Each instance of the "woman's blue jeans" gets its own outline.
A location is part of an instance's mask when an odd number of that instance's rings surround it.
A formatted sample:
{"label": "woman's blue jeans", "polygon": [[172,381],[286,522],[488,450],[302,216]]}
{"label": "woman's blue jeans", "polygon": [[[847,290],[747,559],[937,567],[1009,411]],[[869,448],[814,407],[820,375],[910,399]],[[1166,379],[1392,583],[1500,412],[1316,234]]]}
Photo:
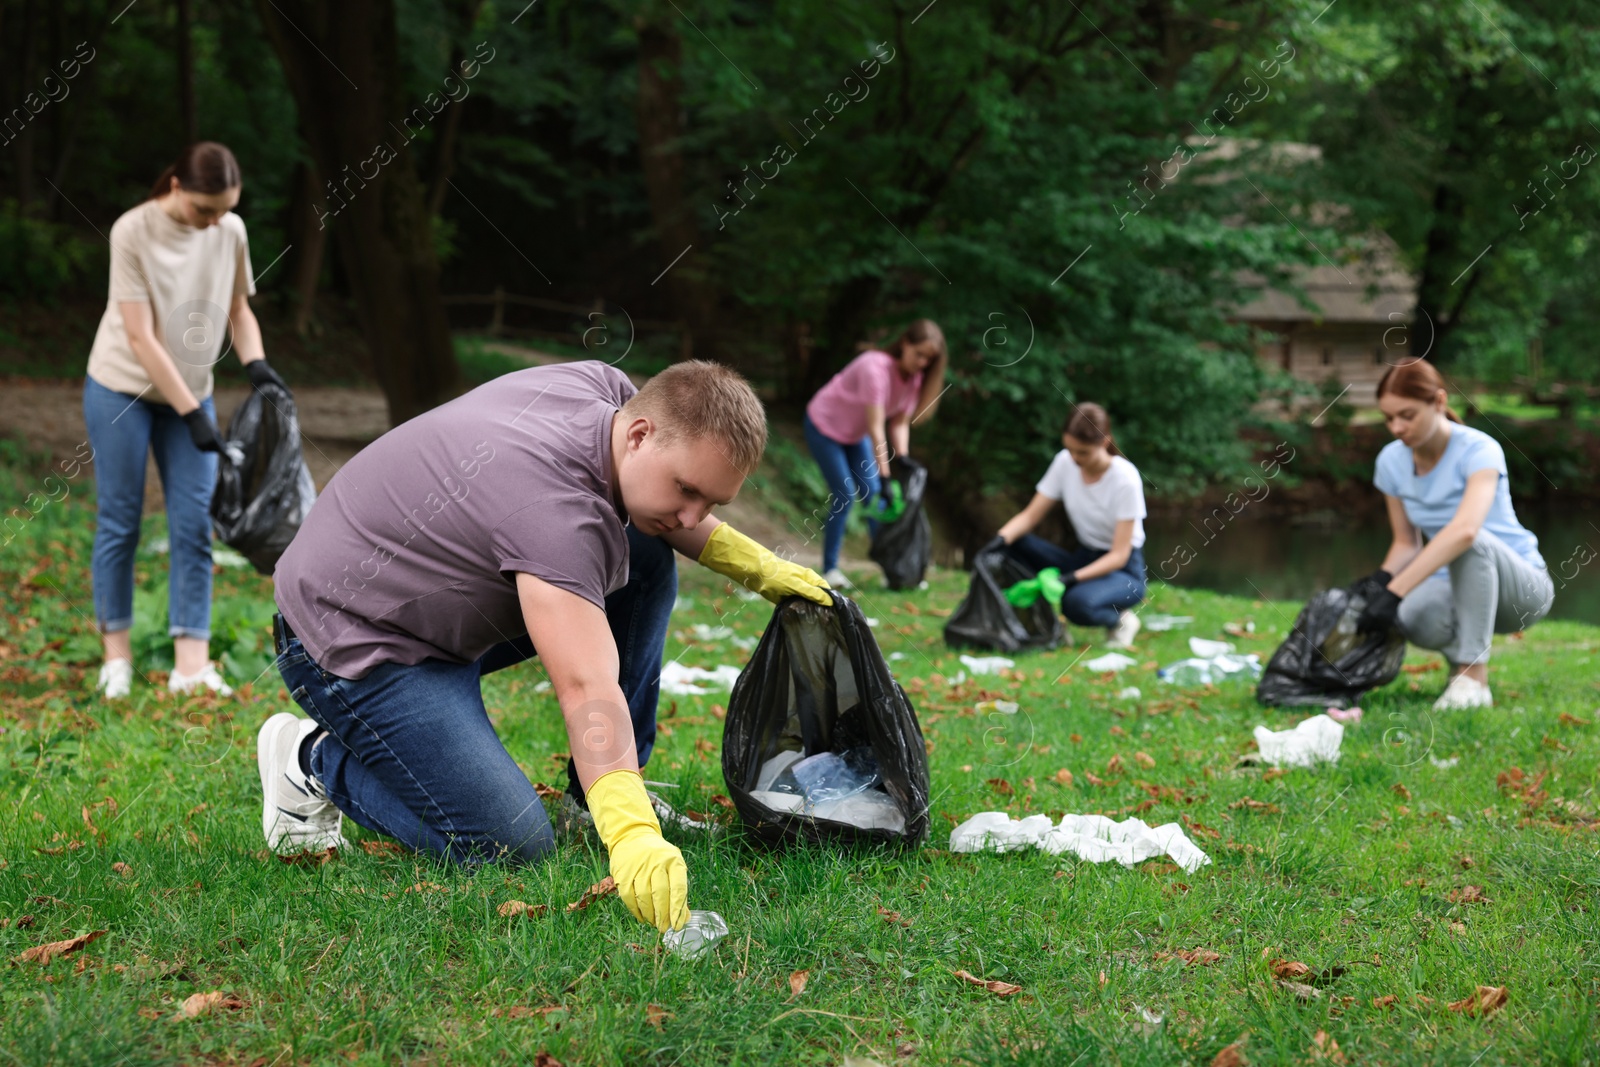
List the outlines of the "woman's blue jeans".
{"label": "woman's blue jeans", "polygon": [[[1078,583],[1069,589],[1063,597],[1062,612],[1072,624],[1112,627],[1117,624],[1121,611],[1136,605],[1144,599],[1147,585],[1142,548],[1134,548],[1123,567],[1110,574]],[[1065,574],[1086,566],[1104,556],[1105,552],[1090,547],[1070,551],[1029,533],[1006,548],[1010,556],[1036,571],[1053,566]]]}
{"label": "woman's blue jeans", "polygon": [[[140,534],[147,456],[153,452],[163,489],[169,532],[169,635],[209,640],[212,596],[212,528],[210,508],[217,475],[218,456],[196,448],[182,418],[170,406],[115,392],[86,377],[83,407],[94,463],[98,509],[91,568],[96,621],[103,634],[127,630],[133,625],[134,560]],[[215,418],[214,402],[208,397],[200,403],[209,417]]]}
{"label": "woman's blue jeans", "polygon": [[[836,568],[851,505],[857,500],[868,501],[880,491],[880,479],[870,436],[848,446],[823,435],[808,415],[804,421],[804,432],[807,443],[830,489],[829,510],[823,526],[823,572]],[[869,519],[869,529],[876,535],[878,523]]]}
{"label": "woman's blue jeans", "polygon": [[[277,657],[277,666],[293,700],[329,733],[311,751],[309,765],[335,805],[359,825],[450,861],[473,864],[510,860],[535,863],[555,847],[552,830],[536,789],[502,744],[482,700],[481,676],[520,663],[537,654],[527,634],[494,647],[475,662],[460,664],[430,658],[414,665],[383,664],[356,681],[325,672],[294,638]],[[605,610],[619,655],[619,682],[630,711],[639,765],[646,765],[654,744],[662,658],[678,581],[672,549],[659,539],[642,535],[629,526],[630,566],[628,584],[605,599]],[[568,789],[581,804],[583,794],[570,761]]]}

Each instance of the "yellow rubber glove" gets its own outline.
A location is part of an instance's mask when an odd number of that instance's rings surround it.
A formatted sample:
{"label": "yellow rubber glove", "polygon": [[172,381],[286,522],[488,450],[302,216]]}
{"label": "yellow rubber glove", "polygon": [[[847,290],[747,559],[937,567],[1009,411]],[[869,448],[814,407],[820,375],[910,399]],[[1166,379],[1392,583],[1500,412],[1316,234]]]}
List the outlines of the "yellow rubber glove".
{"label": "yellow rubber glove", "polygon": [[828,583],[813,570],[783,559],[751,539],[739,533],[724,522],[714,529],[697,560],[700,564],[735,581],[775,603],[790,595],[798,595],[827,606],[832,604]]}
{"label": "yellow rubber glove", "polygon": [[590,786],[585,796],[598,833],[608,850],[610,870],[620,898],[635,918],[665,931],[682,927],[688,921],[687,867],[679,849],[664,840],[639,771],[617,770],[605,774]]}

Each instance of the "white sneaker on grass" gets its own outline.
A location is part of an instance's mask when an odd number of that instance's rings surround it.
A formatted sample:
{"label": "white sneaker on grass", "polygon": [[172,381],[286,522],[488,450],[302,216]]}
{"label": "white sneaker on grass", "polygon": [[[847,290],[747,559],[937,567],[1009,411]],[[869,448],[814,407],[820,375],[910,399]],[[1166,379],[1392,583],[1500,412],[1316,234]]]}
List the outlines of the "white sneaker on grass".
{"label": "white sneaker on grass", "polygon": [[225,697],[233,695],[233,690],[225,681],[217,670],[215,665],[209,662],[201,671],[193,675],[184,675],[175,668],[169,676],[168,688],[173,694],[189,693],[201,688],[206,689],[217,695]]}
{"label": "white sneaker on grass", "polygon": [[1442,694],[1433,705],[1433,709],[1440,712],[1492,707],[1493,703],[1491,691],[1487,685],[1462,673],[1451,680]]}
{"label": "white sneaker on grass", "polygon": [[837,590],[852,588],[854,584],[837,566],[826,571],[823,576],[824,580],[833,588]]}
{"label": "white sneaker on grass", "polygon": [[1136,614],[1130,610],[1122,610],[1115,626],[1107,628],[1107,641],[1105,647],[1113,649],[1130,649],[1134,638],[1143,626]]}
{"label": "white sneaker on grass", "polygon": [[107,700],[124,699],[130,695],[133,669],[129,659],[117,658],[106,661],[100,670],[96,688]]}
{"label": "white sneaker on grass", "polygon": [[257,762],[263,794],[262,828],[269,848],[281,855],[349,847],[341,832],[342,814],[328,798],[320,782],[299,770],[299,749],[305,738],[320,729],[315,721],[282,712],[270,717],[258,732]]}

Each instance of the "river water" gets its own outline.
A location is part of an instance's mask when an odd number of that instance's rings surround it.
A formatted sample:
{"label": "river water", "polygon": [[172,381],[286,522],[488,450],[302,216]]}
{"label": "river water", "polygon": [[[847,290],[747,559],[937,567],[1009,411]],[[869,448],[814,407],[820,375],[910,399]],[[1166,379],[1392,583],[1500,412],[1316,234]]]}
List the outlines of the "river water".
{"label": "river water", "polygon": [[[1215,517],[1208,523],[1203,516],[1154,516],[1146,520],[1145,557],[1150,578],[1237,595],[1301,601],[1321,589],[1344,585],[1379,566],[1390,542],[1388,528],[1381,511],[1358,524],[1342,513],[1327,511],[1298,516],[1254,514],[1248,505],[1224,522]],[[1600,624],[1600,505],[1587,503],[1579,505],[1518,506],[1518,517],[1536,536],[1557,589],[1550,617]]]}

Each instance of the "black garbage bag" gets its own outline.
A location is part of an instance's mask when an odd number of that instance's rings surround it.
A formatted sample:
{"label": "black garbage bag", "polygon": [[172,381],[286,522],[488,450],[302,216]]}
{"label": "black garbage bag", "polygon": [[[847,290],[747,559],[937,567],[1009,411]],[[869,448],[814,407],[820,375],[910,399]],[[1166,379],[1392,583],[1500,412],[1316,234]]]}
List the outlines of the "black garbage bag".
{"label": "black garbage bag", "polygon": [[1364,579],[1347,588],[1326,590],[1313,596],[1297,616],[1291,634],[1273,654],[1258,685],[1256,697],[1263,705],[1309,705],[1331,707],[1351,707],[1368,691],[1387,684],[1398,675],[1407,642],[1395,627],[1383,633],[1360,633],[1355,626],[1374,589]]}
{"label": "black garbage bag", "polygon": [[[786,598],[778,607],[732,691],[724,724],[722,767],[727,789],[744,824],[761,840],[771,844],[808,840],[873,845],[914,846],[928,834],[930,779],[924,739],[908,697],[893,678],[858,605],[835,594],[835,607],[825,607],[799,597]],[[864,756],[867,748],[881,778],[881,787],[903,820],[903,829],[867,828],[772,808],[751,795],[763,766],[783,752]]]}
{"label": "black garbage bag", "polygon": [[953,647],[969,647],[1009,652],[1025,649],[1051,649],[1059,646],[1065,640],[1065,629],[1054,607],[1042,596],[1027,608],[1018,609],[1005,598],[1005,590],[1018,582],[1035,577],[1035,571],[1000,550],[979,554],[974,563],[968,594],[946,622],[944,633],[946,643]]}
{"label": "black garbage bag", "polygon": [[907,457],[896,457],[891,463],[891,476],[900,483],[905,508],[894,522],[881,525],[869,548],[869,557],[882,568],[889,590],[916,588],[922,581],[931,556],[932,536],[930,523],[923,506],[928,478],[927,467]]}
{"label": "black garbage bag", "polygon": [[260,573],[270,576],[315,501],[315,487],[301,450],[301,438],[295,403],[287,390],[269,382],[253,389],[229,420],[210,512],[218,538],[245,556]]}

